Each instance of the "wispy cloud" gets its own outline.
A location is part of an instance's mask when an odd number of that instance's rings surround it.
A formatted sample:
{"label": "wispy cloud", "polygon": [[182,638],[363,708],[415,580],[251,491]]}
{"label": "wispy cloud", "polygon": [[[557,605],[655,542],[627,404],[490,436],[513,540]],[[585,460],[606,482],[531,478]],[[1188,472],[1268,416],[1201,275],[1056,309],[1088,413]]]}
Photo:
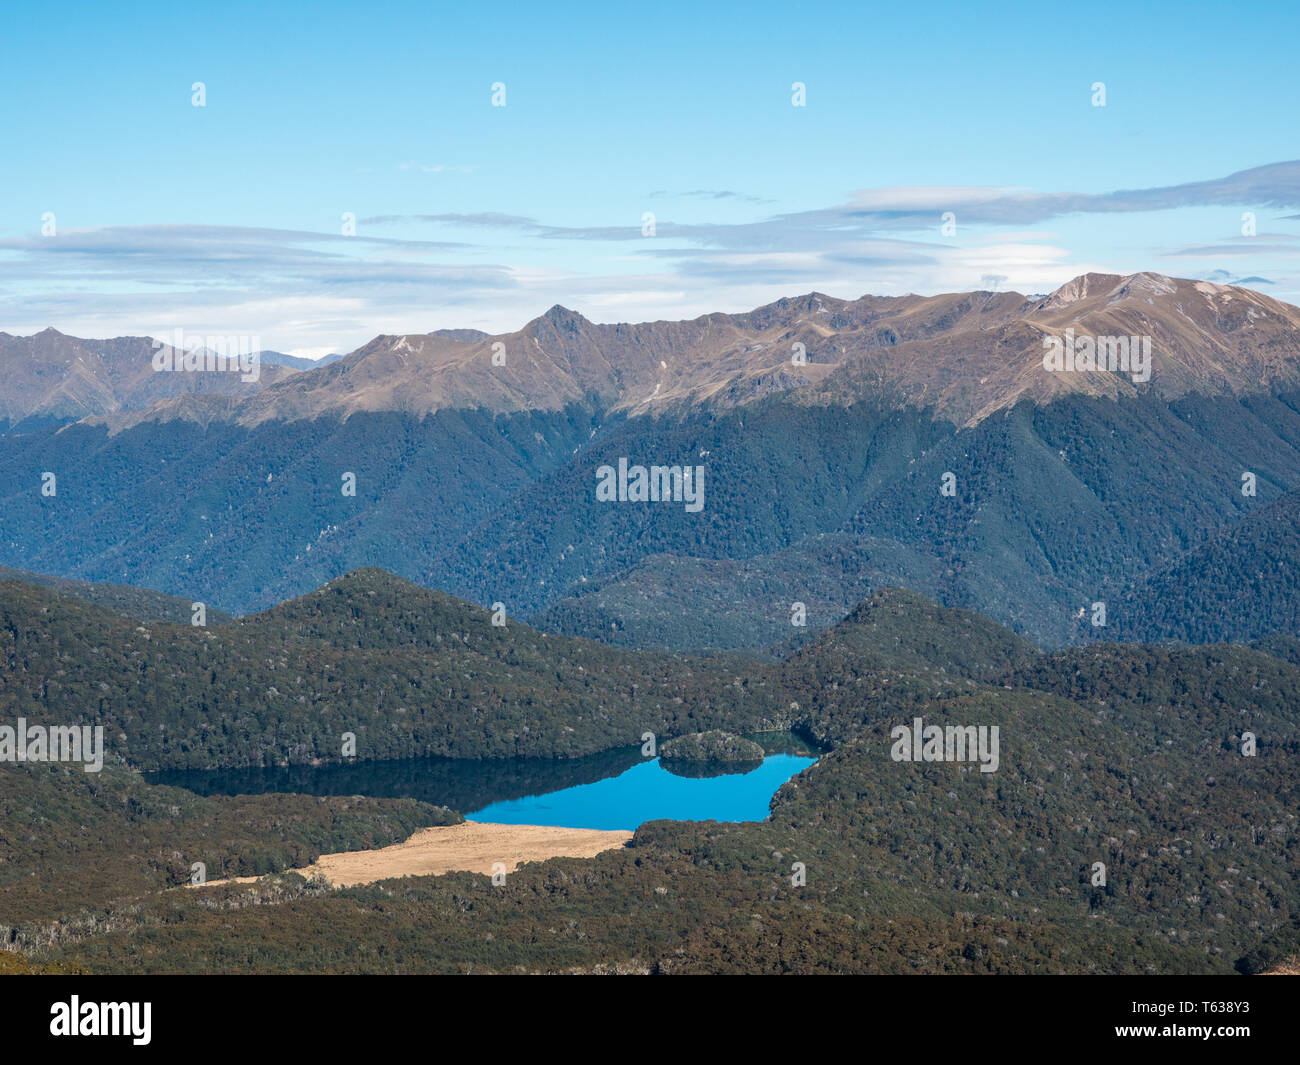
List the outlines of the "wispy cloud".
{"label": "wispy cloud", "polygon": [[[639,224],[555,225],[538,216],[489,211],[370,215],[357,221],[357,235],[245,226],[160,224],[60,230],[54,238],[27,234],[0,240],[1,329],[34,331],[48,324],[89,335],[145,331],[179,318],[187,327],[261,333],[269,347],[347,350],[379,332],[420,332],[451,325],[507,331],[554,302],[627,317],[689,316],[719,309],[736,310],[810,288],[848,296],[1000,286],[1041,292],[1087,270],[1145,270],[1164,258],[1188,274],[1209,274],[1237,262],[1244,283],[1277,284],[1281,298],[1296,289],[1300,235],[1279,231],[1219,239],[1196,225],[1185,230],[1155,224],[1166,212],[1231,207],[1261,212],[1300,207],[1300,162],[1282,162],[1203,181],[1102,193],[1040,192],[1009,186],[912,186],[863,189],[830,206],[729,221],[673,221],[672,198],[754,205],[756,198],[726,189],[660,190],[654,237],[645,237]],[[1122,225],[1135,234],[1126,261],[1105,261],[1085,242],[1089,231],[1110,215],[1134,216]],[[952,211],[961,237],[941,233],[942,216]]]}
{"label": "wispy cloud", "polygon": [[523,216],[489,212],[479,213],[456,213],[401,215],[377,215],[361,219],[360,224],[386,226],[421,224],[442,224],[454,226],[541,231],[550,228],[542,225],[535,219]]}
{"label": "wispy cloud", "polygon": [[17,250],[53,255],[120,256],[168,256],[217,262],[232,259],[252,259],[296,254],[306,257],[319,258],[341,253],[341,249],[355,243],[444,250],[468,247],[460,242],[425,241],[365,235],[351,236],[335,233],[237,226],[174,224],[92,228],[60,228],[54,236],[29,236],[0,239],[0,249]]}
{"label": "wispy cloud", "polygon": [[726,200],[752,204],[770,204],[773,200],[742,193],[732,190],[698,189],[679,192],[674,192],[660,189],[649,193],[647,198],[700,199],[717,201]]}

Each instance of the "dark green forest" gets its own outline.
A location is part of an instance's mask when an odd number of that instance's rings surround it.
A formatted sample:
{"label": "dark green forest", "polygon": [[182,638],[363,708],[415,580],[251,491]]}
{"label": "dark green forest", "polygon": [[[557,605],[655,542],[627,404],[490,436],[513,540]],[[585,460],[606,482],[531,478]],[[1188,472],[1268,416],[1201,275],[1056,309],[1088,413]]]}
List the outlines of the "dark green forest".
{"label": "dark green forest", "polygon": [[549,636],[513,620],[496,627],[488,611],[372,569],[351,574],[298,601],[225,625],[146,624],[63,595],[17,582],[0,583],[0,701],[13,717],[104,725],[108,757],[143,770],[297,764],[341,759],[345,733],[356,737],[356,757],[373,760],[439,755],[464,758],[573,757],[636,743],[647,729],[663,735],[725,725],[747,731],[777,726],[783,715],[778,697],[746,661],[631,653],[590,641]]}
{"label": "dark green forest", "polygon": [[[376,571],[363,571],[261,615],[201,630],[139,622],[53,591],[15,583],[1,585],[10,666],[3,695],[7,715],[58,720],[90,694],[110,732],[111,765],[99,776],[72,767],[0,766],[0,923],[25,964],[107,971],[552,972],[1254,972],[1287,953],[1299,907],[1300,667],[1257,648],[1096,645],[1048,654],[981,615],[940,607],[916,593],[885,589],[778,662],[676,658],[547,635]],[[137,770],[168,765],[234,766],[333,757],[332,739],[363,692],[372,707],[366,734],[384,737],[359,757],[411,757],[439,743],[468,759],[521,750],[520,736],[551,757],[627,746],[647,727],[663,738],[718,729],[789,728],[823,748],[819,761],[780,788],[763,823],[648,822],[622,850],[525,866],[496,888],[487,877],[454,873],[338,890],[283,872],[329,850],[375,846],[458,816],[424,801],[333,796],[216,796],[145,784]],[[891,760],[891,728],[914,719],[1000,729],[1000,768]],[[205,861],[210,876],[268,874],[258,883],[179,890],[192,861]],[[1256,736],[1255,756],[1242,754],[1244,733]]]}
{"label": "dark green forest", "polygon": [[[114,434],[89,422],[0,437],[0,564],[64,577],[158,589],[234,613],[265,609],[359,568],[377,567],[485,606],[495,603],[549,631],[631,647],[688,651],[779,648],[801,634],[790,625],[793,602],[806,604],[808,629],[825,629],[882,586],[908,586],[947,606],[975,609],[1048,648],[1103,639],[1204,642],[1300,633],[1291,607],[1297,559],[1291,494],[1300,490],[1300,399],[1295,394],[1103,400],[1077,396],[1040,406],[1026,403],[965,428],[913,407],[898,409],[850,383],[830,396],[796,392],[729,408],[627,418],[594,400],[556,412],[441,411],[421,419],[390,413],[240,425],[148,421]],[[707,470],[705,508],[603,506],[594,499],[594,470],[623,456],[700,463]],[[1107,628],[1097,631],[1079,611],[1097,600],[1109,604]],[[40,473],[59,473],[57,497],[39,495]],[[344,472],[356,474],[356,496],[340,492]],[[1244,472],[1256,476],[1256,494],[1242,495]],[[954,495],[940,495],[941,477],[954,477]]]}

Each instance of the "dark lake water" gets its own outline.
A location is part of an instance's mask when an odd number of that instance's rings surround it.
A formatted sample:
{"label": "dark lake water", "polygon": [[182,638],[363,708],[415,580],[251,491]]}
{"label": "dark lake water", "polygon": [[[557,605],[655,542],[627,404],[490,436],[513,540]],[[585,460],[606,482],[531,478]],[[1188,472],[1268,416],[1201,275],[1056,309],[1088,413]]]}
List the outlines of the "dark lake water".
{"label": "dark lake water", "polygon": [[476,761],[434,758],[305,767],[208,771],[169,771],[146,775],[151,783],[183,787],[204,795],[258,794],[272,792],[414,798],[459,810],[471,821],[609,829],[634,829],[645,821],[658,819],[744,821],[766,819],[771,796],[785,781],[816,761],[816,752],[801,744],[768,740],[764,745],[769,752],[761,764],[738,767],[668,767],[658,759],[645,759],[636,746],[580,759],[521,759]]}

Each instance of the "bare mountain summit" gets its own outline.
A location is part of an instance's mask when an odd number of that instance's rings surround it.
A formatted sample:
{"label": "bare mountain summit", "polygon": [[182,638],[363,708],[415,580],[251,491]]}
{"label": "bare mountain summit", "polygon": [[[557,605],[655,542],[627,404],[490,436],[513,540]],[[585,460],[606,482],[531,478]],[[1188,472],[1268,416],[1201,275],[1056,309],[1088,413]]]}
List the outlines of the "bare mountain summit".
{"label": "bare mountain summit", "polygon": [[243,381],[239,372],[154,372],[154,341],[147,337],[122,337],[105,340],[80,339],[49,328],[25,338],[0,333],[0,423],[12,428],[25,422],[54,422],[78,420],[88,416],[143,410],[174,397],[193,395],[228,398],[247,396],[289,376],[293,369],[268,363],[260,365],[257,381]]}
{"label": "bare mountain summit", "polygon": [[[1169,399],[1189,392],[1244,394],[1300,383],[1300,310],[1249,289],[1140,273],[1129,276],[1085,274],[1043,297],[987,292],[842,300],[818,293],[784,299],[744,314],[709,314],[689,321],[601,325],[558,305],[513,333],[491,336],[470,330],[378,337],[335,363],[277,381],[252,395],[238,397],[194,395],[164,401],[149,411],[103,418],[116,430],[146,419],[232,419],[244,425],[382,410],[421,415],[441,409],[554,410],[585,400],[628,414],[663,412],[699,404],[740,405],[774,393],[796,392],[800,402],[833,403],[874,396],[931,409],[958,424],[974,424],[1025,399],[1041,404],[1071,392],[1116,399],[1148,388]],[[1079,370],[1049,371],[1043,361],[1053,339],[1102,346],[1119,342],[1150,353],[1149,374]]]}

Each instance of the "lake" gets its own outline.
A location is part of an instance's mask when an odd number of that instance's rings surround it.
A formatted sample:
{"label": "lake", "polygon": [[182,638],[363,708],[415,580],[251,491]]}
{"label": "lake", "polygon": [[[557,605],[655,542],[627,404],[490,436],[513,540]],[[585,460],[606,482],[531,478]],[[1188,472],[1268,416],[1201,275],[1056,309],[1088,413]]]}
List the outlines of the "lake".
{"label": "lake", "polygon": [[767,818],[771,797],[784,782],[816,761],[816,751],[783,735],[756,737],[768,752],[761,764],[738,767],[667,767],[657,758],[647,760],[636,746],[578,759],[471,760],[436,758],[300,767],[207,771],[169,771],[147,774],[149,783],[181,787],[205,795],[263,794],[271,792],[413,798],[461,811],[470,821],[606,829],[634,829],[644,822],[655,819],[753,821]]}
{"label": "lake", "polygon": [[786,781],[816,760],[789,754],[768,755],[761,764],[745,772],[701,777],[684,777],[668,771],[658,759],[644,761],[615,776],[591,783],[576,785],[549,793],[499,801],[466,815],[468,820],[494,823],[548,825],[601,829],[634,829],[645,821],[660,819],[689,820],[758,821],[768,817],[771,796]]}

